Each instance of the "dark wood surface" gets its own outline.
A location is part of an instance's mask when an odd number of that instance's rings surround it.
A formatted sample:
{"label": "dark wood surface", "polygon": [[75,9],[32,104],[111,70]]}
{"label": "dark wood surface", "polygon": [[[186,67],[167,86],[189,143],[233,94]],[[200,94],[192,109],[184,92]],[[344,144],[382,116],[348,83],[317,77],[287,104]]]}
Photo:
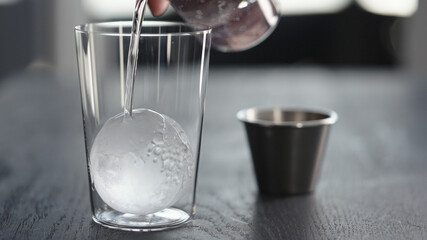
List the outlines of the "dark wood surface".
{"label": "dark wood surface", "polygon": [[[333,70],[318,68],[290,68],[278,66],[274,67],[240,67],[211,69],[208,87],[207,105],[197,192],[197,215],[191,223],[179,229],[153,233],[133,233],[107,229],[96,224],[91,219],[88,182],[85,162],[83,134],[77,76],[65,78],[38,71],[26,72],[7,77],[0,82],[0,239],[427,239],[427,77],[413,76],[397,70],[365,70],[361,69]],[[282,198],[259,196],[257,189],[243,128],[234,115],[240,108],[269,105],[312,105],[332,108],[338,112],[340,120],[332,129],[320,180],[314,194]]]}

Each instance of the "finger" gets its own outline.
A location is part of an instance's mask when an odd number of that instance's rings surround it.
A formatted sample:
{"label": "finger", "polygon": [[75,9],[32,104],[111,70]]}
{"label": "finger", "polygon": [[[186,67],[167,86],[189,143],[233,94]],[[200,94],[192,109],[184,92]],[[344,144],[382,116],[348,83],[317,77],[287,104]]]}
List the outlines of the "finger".
{"label": "finger", "polygon": [[161,16],[167,9],[169,5],[169,0],[148,0],[148,4],[153,15],[154,16]]}

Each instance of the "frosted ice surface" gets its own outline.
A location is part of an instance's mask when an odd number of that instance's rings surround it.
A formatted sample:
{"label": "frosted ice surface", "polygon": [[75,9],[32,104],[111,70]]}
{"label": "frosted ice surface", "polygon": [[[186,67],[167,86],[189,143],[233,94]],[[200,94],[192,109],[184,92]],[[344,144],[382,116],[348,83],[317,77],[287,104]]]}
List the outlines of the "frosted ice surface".
{"label": "frosted ice surface", "polygon": [[144,215],[156,212],[171,206],[191,187],[192,183],[191,179],[195,164],[187,136],[181,126],[169,117],[147,109],[133,110],[132,119],[124,118],[122,114],[113,117],[106,122],[96,137],[91,149],[89,162],[91,175],[95,188],[102,199],[112,208],[120,212]]}

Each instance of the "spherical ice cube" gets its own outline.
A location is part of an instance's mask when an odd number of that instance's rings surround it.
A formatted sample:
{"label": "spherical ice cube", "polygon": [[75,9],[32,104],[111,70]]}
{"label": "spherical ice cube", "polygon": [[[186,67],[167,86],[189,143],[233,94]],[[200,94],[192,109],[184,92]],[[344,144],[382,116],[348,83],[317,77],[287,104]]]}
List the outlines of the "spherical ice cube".
{"label": "spherical ice cube", "polygon": [[95,188],[102,200],[112,208],[121,212],[142,215],[154,213],[171,206],[183,196],[185,192],[189,190],[192,185],[193,172],[195,164],[187,136],[181,126],[171,118],[167,116],[148,109],[139,109],[133,111],[132,117],[125,117],[121,114],[107,120],[94,140],[90,153],[89,163],[92,180]]}

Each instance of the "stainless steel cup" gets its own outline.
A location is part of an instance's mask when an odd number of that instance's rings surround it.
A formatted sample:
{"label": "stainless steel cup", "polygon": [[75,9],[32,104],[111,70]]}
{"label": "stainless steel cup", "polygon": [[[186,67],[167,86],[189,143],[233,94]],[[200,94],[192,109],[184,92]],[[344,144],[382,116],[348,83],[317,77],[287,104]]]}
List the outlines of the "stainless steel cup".
{"label": "stainless steel cup", "polygon": [[237,118],[244,123],[251,151],[256,176],[260,193],[266,194],[283,195],[299,194],[312,192],[315,188],[327,142],[330,127],[337,121],[338,115],[332,110],[317,108],[252,108],[242,110],[237,113]]}

